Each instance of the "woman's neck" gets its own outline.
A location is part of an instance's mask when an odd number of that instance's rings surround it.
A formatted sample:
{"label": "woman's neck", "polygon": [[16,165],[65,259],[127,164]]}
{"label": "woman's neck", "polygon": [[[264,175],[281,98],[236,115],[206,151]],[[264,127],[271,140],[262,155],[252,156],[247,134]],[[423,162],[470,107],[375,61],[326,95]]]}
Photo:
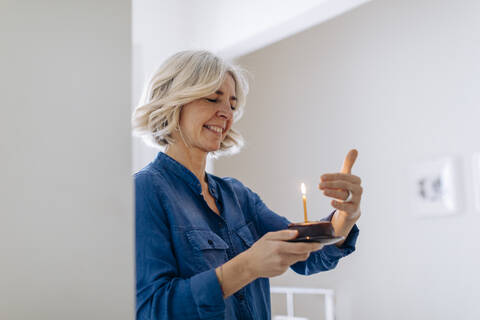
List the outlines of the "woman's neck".
{"label": "woman's neck", "polygon": [[206,161],[207,153],[202,151],[185,147],[178,144],[169,145],[165,153],[166,154],[177,161],[183,165],[193,173],[199,180],[202,185],[202,187],[205,182],[205,175]]}

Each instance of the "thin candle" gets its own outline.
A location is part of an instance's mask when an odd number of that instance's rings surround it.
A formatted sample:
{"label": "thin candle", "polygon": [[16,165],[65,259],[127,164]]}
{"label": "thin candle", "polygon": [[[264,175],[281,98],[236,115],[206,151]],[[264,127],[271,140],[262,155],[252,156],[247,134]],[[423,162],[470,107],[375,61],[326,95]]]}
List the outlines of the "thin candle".
{"label": "thin candle", "polygon": [[306,197],[306,188],[304,183],[302,183],[301,186],[302,198],[303,202],[304,214],[304,219],[305,223],[308,222],[307,214]]}

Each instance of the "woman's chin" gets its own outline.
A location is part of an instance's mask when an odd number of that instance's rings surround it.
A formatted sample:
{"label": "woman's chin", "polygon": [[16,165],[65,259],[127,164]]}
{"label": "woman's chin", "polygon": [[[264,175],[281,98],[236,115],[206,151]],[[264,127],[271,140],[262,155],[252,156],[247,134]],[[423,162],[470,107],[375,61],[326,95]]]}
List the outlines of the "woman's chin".
{"label": "woman's chin", "polygon": [[207,153],[219,151],[221,147],[221,142],[223,142],[219,139],[214,139],[210,140],[207,140],[202,143],[200,148]]}
{"label": "woman's chin", "polygon": [[219,146],[215,148],[211,148],[209,152],[216,152],[220,150],[220,146]]}
{"label": "woman's chin", "polygon": [[220,144],[216,145],[213,145],[205,146],[203,149],[206,153],[215,152],[220,150]]}

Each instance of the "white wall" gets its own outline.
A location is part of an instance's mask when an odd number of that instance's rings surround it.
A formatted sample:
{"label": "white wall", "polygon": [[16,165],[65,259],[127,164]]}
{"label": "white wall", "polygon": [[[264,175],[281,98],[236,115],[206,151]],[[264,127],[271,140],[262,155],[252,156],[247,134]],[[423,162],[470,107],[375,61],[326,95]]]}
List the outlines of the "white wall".
{"label": "white wall", "polygon": [[[245,54],[252,51],[245,51],[249,45],[248,40],[270,30],[270,35],[263,39],[263,46],[326,20],[368,1],[369,0],[291,0],[285,1],[265,0],[261,1],[249,0],[238,2],[231,2],[219,0],[193,1],[174,1],[134,0],[132,4],[133,14],[133,41],[140,51],[141,61],[138,67],[143,67],[145,73],[150,73],[167,57],[180,50],[194,48],[228,52],[235,56],[239,53]],[[292,24],[300,16],[303,24],[297,22]]]}
{"label": "white wall", "polygon": [[[222,176],[235,176],[258,192],[271,208],[293,220],[302,220],[302,207],[299,189],[300,182],[307,182],[310,217],[319,219],[330,211],[329,200],[315,188],[322,173],[338,171],[348,150],[354,147],[360,151],[353,173],[363,177],[364,194],[357,251],[339,264],[335,270],[304,278],[292,272],[272,280],[272,284],[332,288],[337,292],[338,319],[399,319],[479,319],[479,284],[480,246],[477,238],[480,212],[474,210],[471,157],[479,148],[480,92],[477,87],[480,82],[480,22],[478,18],[480,3],[474,0],[452,1],[416,1],[391,0],[372,2],[319,26],[239,59],[239,63],[255,74],[245,116],[236,126],[246,136],[247,146],[241,154],[215,162],[216,173]],[[409,188],[406,178],[409,166],[421,160],[434,158],[445,155],[458,156],[463,166],[462,210],[459,215],[441,218],[417,219],[411,211],[408,200]],[[310,299],[297,302],[298,315],[317,319],[322,304]],[[285,311],[276,297],[273,302],[273,314]]]}
{"label": "white wall", "polygon": [[[144,83],[160,64],[169,56],[181,50],[190,49],[206,49],[228,58],[232,58],[249,53],[343,13],[370,0],[290,0],[286,1],[266,0],[248,0],[235,2],[218,0],[188,1],[165,0],[161,1],[149,0],[134,0],[132,4],[133,16],[133,30],[132,37],[134,45],[133,54],[133,107],[138,103]],[[147,147],[138,139],[134,138],[134,149],[133,170],[136,171],[141,168],[154,157],[158,150]]]}
{"label": "white wall", "polygon": [[2,1],[0,5],[0,56],[2,112],[0,119],[0,210],[2,218],[0,226],[0,319],[71,319],[133,319],[134,299],[132,192],[130,121],[131,81],[131,10],[129,1]]}

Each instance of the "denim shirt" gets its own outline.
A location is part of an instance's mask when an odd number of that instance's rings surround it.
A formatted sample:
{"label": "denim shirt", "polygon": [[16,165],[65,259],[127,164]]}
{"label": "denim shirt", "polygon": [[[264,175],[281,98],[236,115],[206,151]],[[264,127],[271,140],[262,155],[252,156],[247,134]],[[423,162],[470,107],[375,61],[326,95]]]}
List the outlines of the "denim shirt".
{"label": "denim shirt", "polygon": [[[215,272],[216,268],[247,249],[267,232],[285,229],[290,221],[267,208],[258,195],[234,178],[222,178],[206,173],[208,189],[216,202],[220,215],[211,210],[203,197],[200,183],[194,174],[181,164],[160,151],[155,160],[134,175],[136,199],[136,307],[137,319],[161,320],[172,319],[271,319],[269,278],[258,278],[227,298],[223,298],[221,288]],[[340,249],[335,245],[329,245],[311,254],[307,260],[290,266],[294,271],[303,275],[309,275],[334,268],[340,259],[354,251],[359,230],[355,225]],[[322,220],[331,219],[332,214]]]}

